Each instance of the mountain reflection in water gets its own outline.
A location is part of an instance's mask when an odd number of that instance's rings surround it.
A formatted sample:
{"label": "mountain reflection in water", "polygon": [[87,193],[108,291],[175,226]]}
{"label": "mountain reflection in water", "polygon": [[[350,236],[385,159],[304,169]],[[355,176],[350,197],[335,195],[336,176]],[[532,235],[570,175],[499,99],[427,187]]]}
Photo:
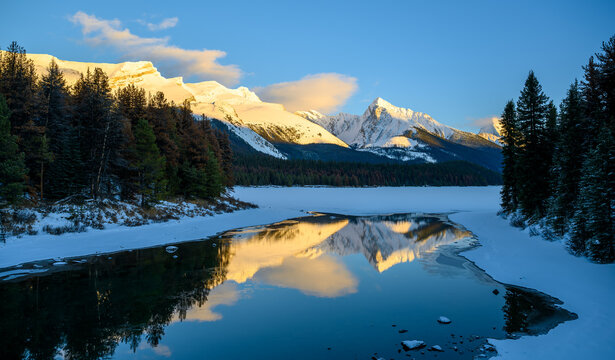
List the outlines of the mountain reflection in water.
{"label": "mountain reflection in water", "polygon": [[[304,320],[294,313],[297,328],[304,326],[309,344],[330,339],[345,331],[351,336],[354,331],[341,321],[329,323],[331,316],[348,313],[348,322],[360,322],[365,311],[354,310],[376,305],[394,311],[403,311],[406,305],[401,299],[408,296],[403,278],[418,278],[413,290],[418,294],[407,298],[407,303],[430,304],[430,289],[421,292],[420,285],[437,283],[428,272],[419,267],[407,267],[383,277],[384,273],[403,263],[408,263],[432,253],[440,246],[472,237],[470,233],[450,222],[445,216],[408,214],[363,217],[317,214],[309,217],[285,221],[271,225],[230,231],[215,239],[178,244],[178,251],[170,255],[163,247],[121,252],[108,256],[90,257],[85,264],[74,261],[63,267],[51,266],[42,274],[33,274],[0,282],[0,359],[51,359],[59,354],[65,358],[96,359],[105,357],[126,358],[153,349],[152,356],[189,358],[194,355],[177,355],[172,344],[161,344],[167,330],[182,325],[181,334],[234,334],[249,322],[245,313],[263,326],[260,333],[249,334],[260,347],[267,348],[265,331],[277,339],[280,352],[261,353],[255,348],[250,353],[252,358],[273,358],[296,345],[279,339],[301,337],[286,334],[290,318],[285,312],[300,303],[306,313]],[[485,290],[483,306],[493,308],[485,321],[502,322],[485,336],[502,336],[506,332],[517,332],[532,326],[512,310],[525,307],[522,291],[517,289],[514,294],[496,298]],[[211,345],[203,356],[210,350],[214,358],[233,358],[232,349],[215,350]],[[297,357],[340,357],[332,353],[306,352]],[[507,290],[490,279],[490,284],[471,285],[473,290],[489,286]],[[189,323],[218,326],[186,330]],[[326,323],[328,328],[313,329],[311,322]],[[372,298],[380,289],[388,292],[379,299]],[[22,271],[32,270],[36,264],[25,264]],[[258,316],[266,316],[270,324],[257,321]],[[375,347],[381,343],[376,336],[370,335]],[[382,323],[392,315],[383,311]],[[567,318],[560,318],[549,326],[554,326]],[[514,303],[504,304],[505,298],[514,299]],[[416,321],[418,331],[426,326]],[[326,310],[309,311],[326,305]],[[9,269],[13,275],[18,268]]]}

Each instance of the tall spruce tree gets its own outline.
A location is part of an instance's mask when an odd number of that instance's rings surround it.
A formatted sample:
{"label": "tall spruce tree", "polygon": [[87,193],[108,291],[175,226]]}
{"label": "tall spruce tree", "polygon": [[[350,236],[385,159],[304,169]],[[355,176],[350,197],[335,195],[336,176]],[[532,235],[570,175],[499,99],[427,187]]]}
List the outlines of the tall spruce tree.
{"label": "tall spruce tree", "polygon": [[517,170],[517,159],[519,151],[518,146],[520,139],[521,141],[517,123],[515,105],[511,99],[506,105],[500,121],[502,126],[502,136],[501,141],[503,142],[502,153],[502,179],[503,183],[501,191],[501,207],[507,213],[516,211],[518,206],[518,188],[517,179],[518,175]]}
{"label": "tall spruce tree", "polygon": [[567,231],[568,224],[574,214],[574,205],[577,199],[581,170],[585,152],[585,148],[584,107],[578,81],[575,81],[570,87],[560,107],[560,114],[557,132],[559,137],[555,148],[554,163],[552,167],[553,184],[549,210],[549,222],[554,231],[561,236]]}
{"label": "tall spruce tree", "polygon": [[615,175],[615,142],[612,131],[606,125],[599,137],[596,147],[589,152],[583,166],[576,212],[572,226],[572,232],[570,240],[570,248],[577,253],[586,255],[597,262],[611,262],[615,260]]}
{"label": "tall spruce tree", "polygon": [[[71,137],[72,131],[70,121],[71,110],[69,105],[70,95],[63,75],[55,61],[52,59],[45,74],[41,78],[39,85],[40,123],[45,129],[45,133],[49,140],[49,150],[53,158],[53,162],[47,171],[48,175],[42,179],[41,189],[45,184],[46,194],[52,198],[60,198],[70,194],[74,162],[78,161],[70,151],[72,138]],[[44,173],[44,167],[40,172]]]}
{"label": "tall spruce tree", "polygon": [[206,180],[206,198],[210,199],[214,199],[220,195],[224,188],[223,179],[223,173],[217,158],[212,150],[208,150],[207,161],[205,168]]}
{"label": "tall spruce tree", "polygon": [[152,128],[145,119],[140,119],[137,123],[134,131],[136,146],[136,155],[137,159],[136,167],[138,171],[139,187],[139,192],[141,196],[141,206],[145,207],[150,205],[161,197],[164,189],[164,177],[165,159],[161,156],[155,141],[155,136]]}
{"label": "tall spruce tree", "polygon": [[111,93],[107,75],[99,68],[95,68],[93,73],[88,70],[86,74],[79,79],[74,86],[75,118],[79,132],[79,136],[81,144],[81,157],[84,161],[85,177],[91,197],[96,199],[105,194],[111,194],[116,188],[117,175],[110,171],[115,163],[121,159],[118,155],[123,141],[122,130],[122,124]]}
{"label": "tall spruce tree", "polygon": [[524,87],[517,102],[517,122],[522,138],[519,145],[518,167],[519,201],[520,208],[524,215],[532,219],[537,219],[544,215],[545,203],[549,196],[549,173],[551,161],[551,154],[543,152],[547,145],[546,126],[549,113],[548,98],[544,93],[540,84],[533,71],[530,71]]}
{"label": "tall spruce tree", "polygon": [[24,192],[24,182],[26,174],[26,170],[24,160],[24,154],[19,152],[18,146],[16,140],[16,136],[10,134],[10,130],[11,126],[9,121],[10,113],[8,106],[3,95],[0,93],[0,201],[4,201],[10,204],[15,204]]}
{"label": "tall spruce tree", "polygon": [[0,94],[4,95],[6,102],[11,113],[11,127],[13,135],[19,135],[19,130],[29,121],[33,119],[36,106],[36,75],[33,62],[26,55],[26,50],[13,41],[1,58],[0,65]]}
{"label": "tall spruce tree", "polygon": [[584,140],[584,144],[588,149],[594,146],[599,134],[599,129],[605,113],[604,108],[604,97],[600,87],[601,79],[600,71],[593,57],[590,57],[587,65],[583,67],[584,73],[584,79],[580,86],[583,100],[583,108],[585,120],[585,131],[586,135]]}
{"label": "tall spruce tree", "polygon": [[148,121],[153,127],[156,138],[156,143],[162,154],[166,160],[166,167],[165,172],[167,180],[167,193],[171,195],[176,195],[181,193],[180,188],[179,170],[180,166],[180,142],[174,108],[169,103],[162,92],[158,92],[149,98],[147,109],[147,117]]}
{"label": "tall spruce tree", "polygon": [[605,111],[605,118],[607,125],[612,131],[615,130],[615,35],[602,44],[602,52],[595,54],[598,61],[598,67],[600,72],[599,85],[603,95]]}

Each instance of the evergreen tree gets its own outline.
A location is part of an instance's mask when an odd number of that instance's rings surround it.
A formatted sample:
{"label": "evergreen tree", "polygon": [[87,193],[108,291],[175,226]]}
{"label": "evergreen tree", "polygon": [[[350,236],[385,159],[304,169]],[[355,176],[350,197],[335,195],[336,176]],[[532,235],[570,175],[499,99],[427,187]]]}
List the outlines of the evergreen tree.
{"label": "evergreen tree", "polygon": [[93,74],[88,70],[85,76],[81,77],[74,86],[75,115],[76,125],[79,130],[79,136],[81,143],[81,157],[84,161],[85,177],[92,198],[97,199],[104,193],[112,193],[116,188],[117,175],[109,171],[122,159],[118,156],[123,140],[122,131],[123,127],[110,90],[107,75],[99,68],[95,68]]}
{"label": "evergreen tree", "polygon": [[599,133],[599,129],[604,116],[604,107],[603,94],[600,88],[601,77],[599,69],[593,56],[589,58],[588,65],[583,67],[584,73],[584,80],[581,84],[581,89],[583,104],[583,108],[585,120],[585,131],[586,135],[583,143],[588,148],[593,147]]}
{"label": "evergreen tree", "polygon": [[501,205],[503,210],[508,213],[516,211],[518,204],[518,188],[517,179],[518,175],[517,170],[517,157],[519,152],[518,145],[520,141],[520,135],[517,127],[516,112],[514,103],[511,99],[506,105],[500,121],[502,126],[502,136],[501,140],[503,143],[502,154],[503,158],[502,167],[502,179],[503,183],[501,193]]}
{"label": "evergreen tree", "polygon": [[518,166],[519,204],[522,211],[528,218],[536,218],[544,215],[545,202],[549,196],[549,173],[551,161],[551,154],[544,151],[547,147],[546,126],[549,113],[548,99],[533,72],[531,70],[517,103],[517,122],[522,138],[519,148]]}
{"label": "evergreen tree", "polygon": [[130,122],[132,128],[135,128],[140,120],[145,118],[147,107],[147,100],[145,90],[132,84],[118,90],[116,94],[119,110]]}
{"label": "evergreen tree", "polygon": [[166,167],[165,172],[167,180],[167,190],[168,194],[175,195],[181,193],[180,188],[179,170],[180,166],[180,152],[179,145],[180,143],[174,109],[168,102],[162,92],[158,92],[154,95],[150,96],[147,108],[147,117],[148,121],[153,127],[156,138],[156,143],[162,154],[166,160]]}
{"label": "evergreen tree", "polygon": [[136,152],[138,161],[136,165],[138,170],[139,190],[141,197],[141,206],[149,206],[154,201],[159,199],[164,187],[164,177],[165,159],[161,156],[158,148],[155,142],[155,136],[152,128],[145,119],[140,119],[137,123],[135,130]]}
{"label": "evergreen tree", "polygon": [[573,251],[589,256],[593,260],[601,262],[611,262],[615,260],[615,175],[615,142],[611,131],[606,125],[600,136],[596,147],[590,151],[583,165],[577,209],[573,223],[573,229],[569,245]]}
{"label": "evergreen tree", "polygon": [[11,113],[10,123],[13,134],[19,135],[19,131],[27,122],[33,118],[36,105],[36,75],[33,62],[27,58],[25,49],[17,44],[16,42],[12,42],[2,56],[0,64],[0,94],[4,95],[6,102]]}
{"label": "evergreen tree", "polygon": [[42,200],[44,193],[44,172],[45,166],[53,160],[53,154],[50,152],[48,139],[45,133],[46,129],[44,126],[35,124],[34,120],[28,120],[24,125],[19,128],[20,137],[19,138],[19,144],[25,155],[25,160],[26,166],[29,170],[27,185],[28,190],[32,198],[38,198]]}
{"label": "evergreen tree", "polygon": [[24,182],[26,171],[24,160],[24,154],[19,152],[16,137],[10,133],[10,120],[9,122],[10,113],[8,106],[2,94],[0,94],[0,200],[8,202],[10,204],[15,204],[24,191]]}
{"label": "evergreen tree", "polygon": [[220,166],[223,172],[224,176],[224,186],[230,187],[234,185],[234,177],[232,165],[233,159],[233,153],[228,135],[221,131],[216,131],[216,136],[219,146],[221,154],[221,162]]}
{"label": "evergreen tree", "polygon": [[596,53],[596,57],[598,61],[598,67],[600,72],[599,85],[603,95],[605,115],[604,116],[608,126],[611,130],[615,130],[615,35],[602,44],[602,53]]}
{"label": "evergreen tree", "polygon": [[553,180],[553,193],[550,201],[549,216],[549,222],[554,231],[561,236],[566,232],[567,226],[573,215],[578,192],[578,184],[580,180],[580,172],[583,162],[585,150],[585,133],[582,95],[579,89],[578,81],[574,82],[568,90],[567,95],[561,105],[560,118],[557,130],[559,138],[555,148],[554,163],[552,168]]}
{"label": "evergreen tree", "polygon": [[207,162],[205,167],[206,185],[206,198],[213,199],[219,196],[222,192],[224,188],[223,181],[223,174],[218,162],[218,160],[212,150],[208,150]]}
{"label": "evergreen tree", "polygon": [[[48,176],[41,176],[41,193],[43,193],[43,187],[47,189],[46,193],[52,198],[58,198],[67,195],[67,186],[69,181],[72,156],[68,153],[71,129],[70,119],[69,94],[64,77],[55,61],[52,60],[47,70],[47,74],[43,75],[39,85],[40,123],[45,129],[45,135],[48,139],[49,158],[53,158],[53,165],[48,168]],[[45,174],[45,162],[41,162],[41,173]]]}

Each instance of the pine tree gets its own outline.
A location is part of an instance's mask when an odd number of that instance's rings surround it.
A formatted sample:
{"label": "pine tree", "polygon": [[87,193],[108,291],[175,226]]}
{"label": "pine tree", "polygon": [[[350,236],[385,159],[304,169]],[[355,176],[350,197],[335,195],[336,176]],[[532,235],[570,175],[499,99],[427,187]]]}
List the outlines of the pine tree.
{"label": "pine tree", "polygon": [[501,193],[501,205],[503,210],[508,213],[516,211],[518,204],[517,166],[518,146],[520,139],[520,135],[517,126],[515,105],[511,99],[506,105],[500,121],[502,126],[502,140],[503,144],[502,153],[502,177],[503,183]]}
{"label": "pine tree", "polygon": [[551,197],[549,211],[549,222],[555,233],[561,236],[566,232],[568,224],[574,214],[574,205],[577,199],[578,191],[578,184],[580,180],[580,171],[583,164],[585,149],[584,139],[586,135],[584,125],[584,119],[582,95],[579,89],[578,81],[574,82],[568,90],[567,95],[561,105],[560,118],[557,130],[559,138],[555,148],[554,163],[552,167],[553,179],[553,193]]}
{"label": "pine tree", "polygon": [[81,157],[84,161],[85,177],[92,198],[97,199],[105,193],[112,193],[116,187],[114,183],[118,176],[111,171],[118,161],[122,160],[118,155],[124,139],[122,135],[122,124],[111,94],[107,75],[99,68],[95,68],[93,74],[88,70],[85,76],[81,77],[74,86],[75,118],[76,125],[79,130],[79,136],[81,143]]}
{"label": "pine tree", "polygon": [[612,131],[606,125],[600,136],[596,147],[590,151],[583,165],[577,209],[573,223],[573,230],[571,235],[570,244],[571,249],[580,254],[584,254],[599,262],[611,262],[615,260],[615,175],[615,142]]}
{"label": "pine tree", "polygon": [[118,104],[119,111],[130,121],[132,128],[135,128],[140,119],[144,119],[146,115],[147,101],[145,90],[132,84],[117,90],[116,97]]}
{"label": "pine tree", "polygon": [[10,114],[8,107],[3,95],[0,94],[0,200],[8,202],[10,204],[16,203],[24,191],[24,181],[26,174],[26,170],[24,160],[24,154],[19,152],[16,137],[10,133],[10,124],[9,120]]}
{"label": "pine tree", "polygon": [[[66,195],[66,188],[58,186],[60,183],[66,180],[69,163],[72,159],[69,154],[63,153],[63,149],[67,148],[68,135],[70,131],[70,121],[69,94],[64,77],[53,58],[47,69],[47,74],[43,75],[38,87],[39,116],[38,123],[44,130],[44,141],[48,142],[48,150],[46,155],[40,163],[40,183],[41,199],[44,195],[44,189],[48,188],[47,194],[54,199]],[[45,165],[53,160],[53,165],[48,168],[48,176],[45,177]]]}
{"label": "pine tree", "polygon": [[232,165],[233,161],[233,153],[228,135],[221,131],[216,131],[216,136],[219,146],[221,153],[221,162],[220,166],[224,174],[224,185],[229,187],[234,185],[234,177]]}
{"label": "pine tree", "polygon": [[174,109],[170,105],[162,92],[158,92],[149,98],[147,109],[147,117],[148,121],[153,127],[156,138],[156,143],[162,154],[166,160],[166,167],[165,172],[167,180],[167,192],[171,195],[181,194],[180,187],[179,171],[180,165],[180,151],[179,147],[180,143]]}
{"label": "pine tree", "polygon": [[155,142],[155,136],[152,128],[145,119],[140,119],[137,123],[135,130],[136,154],[138,160],[136,166],[138,170],[139,190],[141,197],[141,206],[149,206],[153,201],[158,200],[162,193],[164,186],[164,177],[165,159],[161,156],[158,148]]}
{"label": "pine tree", "polygon": [[602,44],[602,53],[596,53],[596,57],[598,61],[598,68],[600,73],[599,84],[601,90],[603,94],[605,115],[605,120],[607,121],[607,125],[611,130],[615,130],[615,35]]}
{"label": "pine tree", "polygon": [[223,175],[217,159],[213,151],[209,150],[207,162],[205,167],[206,181],[206,198],[210,199],[214,199],[220,195],[224,188],[223,181]]}
{"label": "pine tree", "polygon": [[544,149],[548,146],[545,144],[546,138],[546,124],[549,113],[548,98],[543,92],[540,84],[531,70],[517,103],[517,122],[522,138],[519,147],[518,166],[519,204],[523,214],[529,218],[536,218],[544,215],[545,203],[549,196],[549,171],[551,162],[550,153],[545,154]]}
{"label": "pine tree", "polygon": [[585,120],[585,131],[586,135],[584,141],[585,148],[592,148],[598,137],[600,125],[604,117],[604,107],[603,94],[600,88],[601,75],[593,56],[589,58],[588,65],[583,67],[584,73],[584,80],[581,84],[581,90],[584,108],[583,108]]}
{"label": "pine tree", "polygon": [[49,142],[46,133],[46,129],[44,126],[35,124],[34,120],[28,120],[24,125],[19,128],[20,137],[19,142],[20,147],[24,153],[26,166],[29,170],[28,179],[28,190],[32,197],[42,199],[44,195],[44,172],[45,166],[53,160],[53,155],[49,148]]}
{"label": "pine tree", "polygon": [[0,64],[0,94],[4,94],[6,102],[11,113],[11,129],[13,134],[19,135],[18,129],[22,128],[27,122],[33,119],[36,105],[36,75],[33,62],[27,58],[25,49],[17,44],[16,42],[12,42],[2,56]]}

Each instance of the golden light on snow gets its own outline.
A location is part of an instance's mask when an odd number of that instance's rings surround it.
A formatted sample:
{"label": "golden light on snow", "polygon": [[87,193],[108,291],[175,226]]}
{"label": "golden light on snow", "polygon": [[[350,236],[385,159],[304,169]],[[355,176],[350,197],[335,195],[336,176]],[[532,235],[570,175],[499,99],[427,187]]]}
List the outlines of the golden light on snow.
{"label": "golden light on snow", "polygon": [[412,223],[408,221],[397,221],[395,222],[384,222],[385,225],[392,231],[396,233],[403,234],[409,232],[411,227],[412,227]]}

